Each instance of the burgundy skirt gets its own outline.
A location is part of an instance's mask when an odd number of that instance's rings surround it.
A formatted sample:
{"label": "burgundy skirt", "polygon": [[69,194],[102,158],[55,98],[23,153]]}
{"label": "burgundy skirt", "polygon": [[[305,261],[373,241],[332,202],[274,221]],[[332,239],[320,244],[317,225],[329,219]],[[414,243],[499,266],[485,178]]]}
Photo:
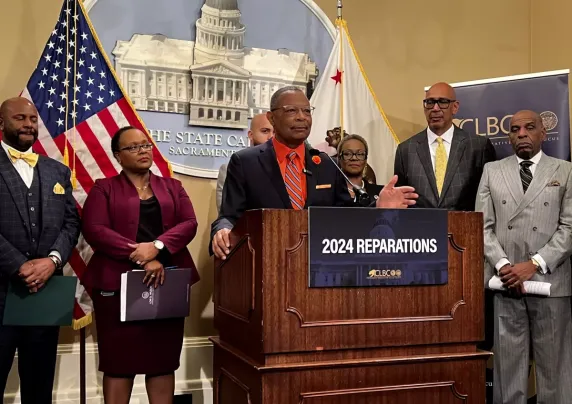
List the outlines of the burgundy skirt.
{"label": "burgundy skirt", "polygon": [[138,374],[153,375],[169,374],[179,368],[184,332],[184,318],[126,322],[120,322],[120,297],[118,291],[112,296],[103,296],[98,290],[93,295],[94,311],[95,315],[99,355],[99,371],[112,375],[121,376],[126,376]]}

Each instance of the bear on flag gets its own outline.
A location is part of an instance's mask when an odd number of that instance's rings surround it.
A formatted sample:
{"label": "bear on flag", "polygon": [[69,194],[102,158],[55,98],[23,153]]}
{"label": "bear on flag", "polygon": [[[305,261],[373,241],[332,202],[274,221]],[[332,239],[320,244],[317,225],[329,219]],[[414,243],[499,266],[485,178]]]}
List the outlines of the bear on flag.
{"label": "bear on flag", "polygon": [[393,175],[393,169],[396,146],[399,142],[374,94],[351,40],[345,20],[339,17],[336,21],[336,39],[326,67],[311,99],[311,104],[316,107],[313,116],[312,130],[308,142],[314,147],[331,155],[337,154],[331,146],[333,140],[326,140],[328,131],[334,132],[334,136],[342,136],[346,133],[360,135],[368,142],[369,150],[368,163],[373,170],[378,184],[385,184]]}

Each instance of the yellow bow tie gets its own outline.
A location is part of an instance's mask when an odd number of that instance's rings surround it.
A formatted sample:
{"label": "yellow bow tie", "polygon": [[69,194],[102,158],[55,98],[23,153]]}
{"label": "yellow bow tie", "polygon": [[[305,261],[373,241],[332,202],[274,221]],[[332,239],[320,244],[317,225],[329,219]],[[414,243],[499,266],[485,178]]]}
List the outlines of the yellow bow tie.
{"label": "yellow bow tie", "polygon": [[27,163],[32,167],[35,167],[38,161],[39,155],[35,153],[23,153],[13,149],[9,148],[8,153],[12,162],[15,163],[17,159],[21,159]]}

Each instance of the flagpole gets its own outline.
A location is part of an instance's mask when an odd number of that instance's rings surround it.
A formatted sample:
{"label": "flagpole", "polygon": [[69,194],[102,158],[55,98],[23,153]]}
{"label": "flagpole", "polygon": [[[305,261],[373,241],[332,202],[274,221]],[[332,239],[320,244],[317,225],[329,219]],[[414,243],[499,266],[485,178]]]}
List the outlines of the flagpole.
{"label": "flagpole", "polygon": [[[343,9],[342,0],[337,0],[337,20],[336,22],[338,26],[340,38],[340,52],[338,72],[339,71],[343,73],[343,40],[342,36],[344,31],[343,26],[342,7]],[[343,84],[341,81],[339,88],[340,94],[340,135],[342,139],[344,136],[344,109],[343,102],[344,104],[343,89]]]}
{"label": "flagpole", "polygon": [[80,328],[80,404],[86,404],[86,344],[86,336],[85,327]]}

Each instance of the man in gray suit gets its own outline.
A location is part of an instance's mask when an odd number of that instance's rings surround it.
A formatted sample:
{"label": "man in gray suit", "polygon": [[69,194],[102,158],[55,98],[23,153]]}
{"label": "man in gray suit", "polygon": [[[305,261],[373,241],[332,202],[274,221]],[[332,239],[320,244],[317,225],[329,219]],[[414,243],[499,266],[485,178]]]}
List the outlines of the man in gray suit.
{"label": "man in gray suit", "polygon": [[427,92],[423,104],[428,127],[421,132],[400,144],[397,149],[395,159],[394,172],[398,177],[398,186],[413,186],[419,195],[415,208],[436,208],[461,211],[473,211],[478,186],[484,165],[488,162],[496,160],[495,149],[488,138],[467,133],[453,124],[453,118],[459,108],[454,89],[446,83],[436,83]]}
{"label": "man in gray suit", "polygon": [[[539,115],[531,111],[520,111],[511,118],[509,138],[516,154],[485,166],[476,201],[476,210],[483,212],[486,266],[485,271],[485,286],[494,275],[499,276],[506,290],[494,294],[495,327],[494,336],[494,404],[526,404],[530,340],[537,371],[537,399],[539,404],[562,404],[572,402],[571,309],[571,266],[569,257],[572,253],[572,163],[544,155],[540,146],[547,134]],[[550,298],[525,293],[523,283],[529,280],[551,283]]]}
{"label": "man in gray suit", "polygon": [[[251,126],[248,135],[251,147],[259,145],[264,143],[272,137],[274,133],[273,127],[267,118],[265,114],[258,114],[253,117],[251,121]],[[220,209],[222,198],[222,193],[227,173],[227,168],[228,164],[225,163],[220,167],[216,187],[216,196],[217,210],[220,211]]]}

